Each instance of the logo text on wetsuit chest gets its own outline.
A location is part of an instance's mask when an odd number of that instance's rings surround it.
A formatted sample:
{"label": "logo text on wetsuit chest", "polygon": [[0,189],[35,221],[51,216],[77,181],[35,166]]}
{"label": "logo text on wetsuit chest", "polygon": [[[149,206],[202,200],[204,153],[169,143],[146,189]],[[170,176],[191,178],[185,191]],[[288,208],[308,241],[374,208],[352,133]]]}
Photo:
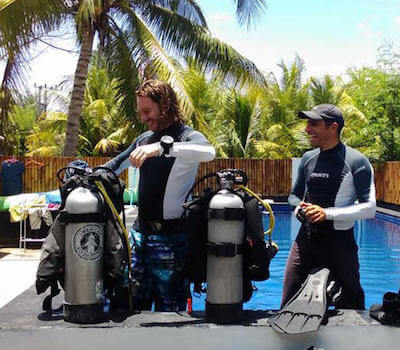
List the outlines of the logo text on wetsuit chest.
{"label": "logo text on wetsuit chest", "polygon": [[317,173],[313,172],[312,174],[311,172],[311,178],[329,178],[329,173]]}

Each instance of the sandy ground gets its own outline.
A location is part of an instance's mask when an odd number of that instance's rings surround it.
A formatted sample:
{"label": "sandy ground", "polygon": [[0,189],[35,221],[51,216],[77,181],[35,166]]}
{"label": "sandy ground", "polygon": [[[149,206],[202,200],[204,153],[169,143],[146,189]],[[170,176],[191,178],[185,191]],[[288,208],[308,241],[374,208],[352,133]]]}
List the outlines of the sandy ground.
{"label": "sandy ground", "polygon": [[0,276],[1,280],[0,285],[0,308],[12,300],[31,286],[35,281],[36,271],[39,263],[40,249],[24,249],[26,250],[15,248],[0,248]]}

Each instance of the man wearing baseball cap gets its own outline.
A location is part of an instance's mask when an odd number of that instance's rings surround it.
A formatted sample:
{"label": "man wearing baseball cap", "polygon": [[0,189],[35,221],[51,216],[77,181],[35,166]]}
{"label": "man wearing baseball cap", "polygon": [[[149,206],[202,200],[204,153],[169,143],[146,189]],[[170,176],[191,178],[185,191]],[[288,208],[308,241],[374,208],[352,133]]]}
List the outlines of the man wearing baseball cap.
{"label": "man wearing baseball cap", "polygon": [[336,306],[338,308],[365,309],[364,293],[360,283],[358,255],[358,248],[355,242],[353,228],[355,220],[374,217],[376,206],[373,169],[367,158],[356,150],[344,145],[339,138],[344,124],[343,115],[339,108],[331,104],[320,104],[308,111],[299,112],[299,118],[306,119],[307,125],[305,130],[314,149],[305,153],[301,159],[293,189],[289,196],[289,203],[296,207],[295,214],[302,213],[303,222],[290,252],[286,266],[282,299],[282,307],[290,300],[306,279],[312,268],[323,266],[330,270],[331,276],[342,286],[342,295]]}

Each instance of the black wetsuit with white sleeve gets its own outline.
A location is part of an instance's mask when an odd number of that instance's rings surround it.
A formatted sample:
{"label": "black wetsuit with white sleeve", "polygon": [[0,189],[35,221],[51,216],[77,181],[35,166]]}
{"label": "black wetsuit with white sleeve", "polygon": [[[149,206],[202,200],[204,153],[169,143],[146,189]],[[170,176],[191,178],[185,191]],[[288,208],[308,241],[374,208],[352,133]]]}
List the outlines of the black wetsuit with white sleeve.
{"label": "black wetsuit with white sleeve", "polygon": [[318,205],[325,209],[327,224],[333,225],[335,230],[346,230],[352,228],[355,220],[374,217],[376,206],[373,169],[367,158],[356,150],[340,143],[332,149],[324,151],[317,149],[305,153],[301,160],[296,181],[289,197],[289,204],[296,206],[302,201]]}
{"label": "black wetsuit with white sleeve", "polygon": [[[186,309],[186,304],[189,287],[187,279],[183,269],[186,253],[187,232],[182,232],[178,221],[183,211],[182,205],[195,180],[199,163],[212,160],[215,156],[214,146],[210,145],[202,134],[185,125],[173,125],[160,132],[148,131],[139,136],[130,147],[106,164],[118,174],[125,169],[130,166],[130,154],[138,147],[157,143],[159,147],[159,155],[146,159],[140,168],[138,195],[138,217],[130,232],[132,247],[132,277],[137,288],[133,300],[134,310],[151,310],[153,304],[156,311],[178,312]],[[159,143],[163,135],[172,136],[174,142],[167,155],[163,153],[163,149]]]}
{"label": "black wetsuit with white sleeve", "polygon": [[146,159],[140,169],[140,175],[138,192],[139,219],[145,222],[169,220],[180,218],[183,211],[182,205],[188,192],[194,183],[198,168],[200,162],[213,160],[215,156],[215,149],[206,139],[203,134],[185,125],[173,125],[160,132],[147,131],[136,138],[130,147],[104,165],[114,170],[118,174],[130,166],[129,156],[133,150],[140,146],[160,142],[161,136],[168,135],[175,139],[168,156],[163,155]]}
{"label": "black wetsuit with white sleeve", "polygon": [[374,217],[376,207],[373,169],[367,158],[359,152],[339,142],[334,148],[324,151],[316,149],[305,153],[301,159],[296,180],[293,188],[289,197],[289,204],[296,206],[302,201],[318,205],[324,209],[326,214],[326,220],[317,224],[312,224],[312,230],[302,225],[289,254],[285,272],[282,300],[282,306],[291,298],[300,287],[313,267],[324,266],[330,269],[332,277],[339,281],[342,286],[342,297],[336,307],[345,308],[364,309],[364,293],[360,284],[358,253],[358,248],[354,238],[353,228],[355,220]]}

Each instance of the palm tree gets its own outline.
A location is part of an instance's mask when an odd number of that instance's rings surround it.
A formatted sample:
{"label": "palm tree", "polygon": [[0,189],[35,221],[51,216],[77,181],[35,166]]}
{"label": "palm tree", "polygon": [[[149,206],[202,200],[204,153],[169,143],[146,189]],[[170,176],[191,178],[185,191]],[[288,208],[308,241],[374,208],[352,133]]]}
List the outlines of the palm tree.
{"label": "palm tree", "polygon": [[212,144],[218,149],[220,148],[218,142],[216,142],[214,130],[210,125],[216,114],[213,107],[215,104],[215,96],[218,96],[221,90],[222,81],[214,79],[208,79],[205,70],[202,68],[200,63],[193,57],[186,57],[184,66],[180,65],[179,62],[175,62],[181,79],[183,88],[192,108],[186,113],[187,119],[187,123],[203,133]]}
{"label": "palm tree", "polygon": [[345,86],[339,86],[335,81],[330,75],[325,75],[322,79],[318,79],[314,77],[309,78],[311,82],[310,89],[311,96],[314,105],[322,104],[327,103],[335,105],[339,105],[345,90]]}
{"label": "palm tree", "polygon": [[[253,64],[228,45],[212,37],[209,33],[205,19],[197,2],[192,0],[155,0],[151,1],[127,0],[66,0],[57,2],[52,0],[7,0],[6,5],[0,6],[0,33],[4,42],[11,43],[29,36],[35,27],[42,29],[55,29],[67,22],[74,22],[76,29],[76,35],[80,46],[80,50],[69,109],[64,155],[75,155],[77,150],[80,119],[89,64],[92,54],[93,44],[97,33],[100,54],[105,56],[115,77],[119,80],[118,93],[126,114],[135,117],[135,92],[139,79],[139,73],[144,71],[145,67],[151,74],[169,82],[177,91],[181,99],[185,112],[191,114],[193,107],[185,91],[181,80],[173,64],[173,60],[166,52],[172,53],[177,58],[194,55],[208,71],[219,69],[226,81],[242,86],[251,83],[265,84],[264,77]],[[250,24],[254,15],[260,14],[264,7],[264,0],[235,0],[239,23]],[[10,18],[14,14],[15,21],[2,22],[2,18]]]}
{"label": "palm tree", "polygon": [[17,140],[24,137],[20,135],[15,135],[16,127],[18,131],[18,124],[15,123],[15,110],[18,109],[17,104],[22,104],[23,108],[27,98],[22,91],[26,91],[25,80],[25,74],[26,68],[24,64],[25,60],[25,48],[8,52],[7,62],[5,68],[2,81],[0,87],[0,135],[4,138],[0,143],[0,153],[7,154],[14,154],[16,150],[22,151]]}
{"label": "palm tree", "polygon": [[0,134],[4,139],[5,144],[0,147],[1,151],[0,153],[7,154],[9,153],[8,148],[9,148],[8,143],[9,145],[7,134],[8,130],[9,114],[13,101],[10,85],[11,85],[10,77],[12,73],[12,69],[16,66],[13,64],[14,60],[11,54],[7,60],[7,61],[2,82],[0,86]]}
{"label": "palm tree", "polygon": [[239,94],[235,89],[221,89],[218,100],[214,107],[216,115],[215,119],[211,125],[212,130],[215,130],[217,144],[221,147],[220,152],[221,156],[234,157],[251,157],[254,153],[255,137],[260,134],[260,119],[261,111],[257,99],[253,96],[251,91]]}
{"label": "palm tree", "polygon": [[23,155],[25,152],[25,148],[24,144],[27,136],[30,133],[35,122],[36,114],[36,101],[35,96],[29,94],[20,94],[11,102],[8,114],[7,127],[5,135],[7,143],[6,154]]}
{"label": "palm tree", "polygon": [[262,91],[259,97],[259,103],[263,112],[260,129],[264,132],[258,135],[258,140],[255,144],[256,152],[257,157],[276,158],[287,158],[300,156],[305,149],[309,146],[307,139],[304,133],[304,127],[302,123],[299,123],[297,116],[298,111],[308,109],[309,105],[309,83],[303,83],[303,75],[305,68],[303,60],[297,55],[292,64],[288,65],[283,62],[277,65],[281,68],[281,76],[277,77],[271,73],[269,80],[269,88]]}

